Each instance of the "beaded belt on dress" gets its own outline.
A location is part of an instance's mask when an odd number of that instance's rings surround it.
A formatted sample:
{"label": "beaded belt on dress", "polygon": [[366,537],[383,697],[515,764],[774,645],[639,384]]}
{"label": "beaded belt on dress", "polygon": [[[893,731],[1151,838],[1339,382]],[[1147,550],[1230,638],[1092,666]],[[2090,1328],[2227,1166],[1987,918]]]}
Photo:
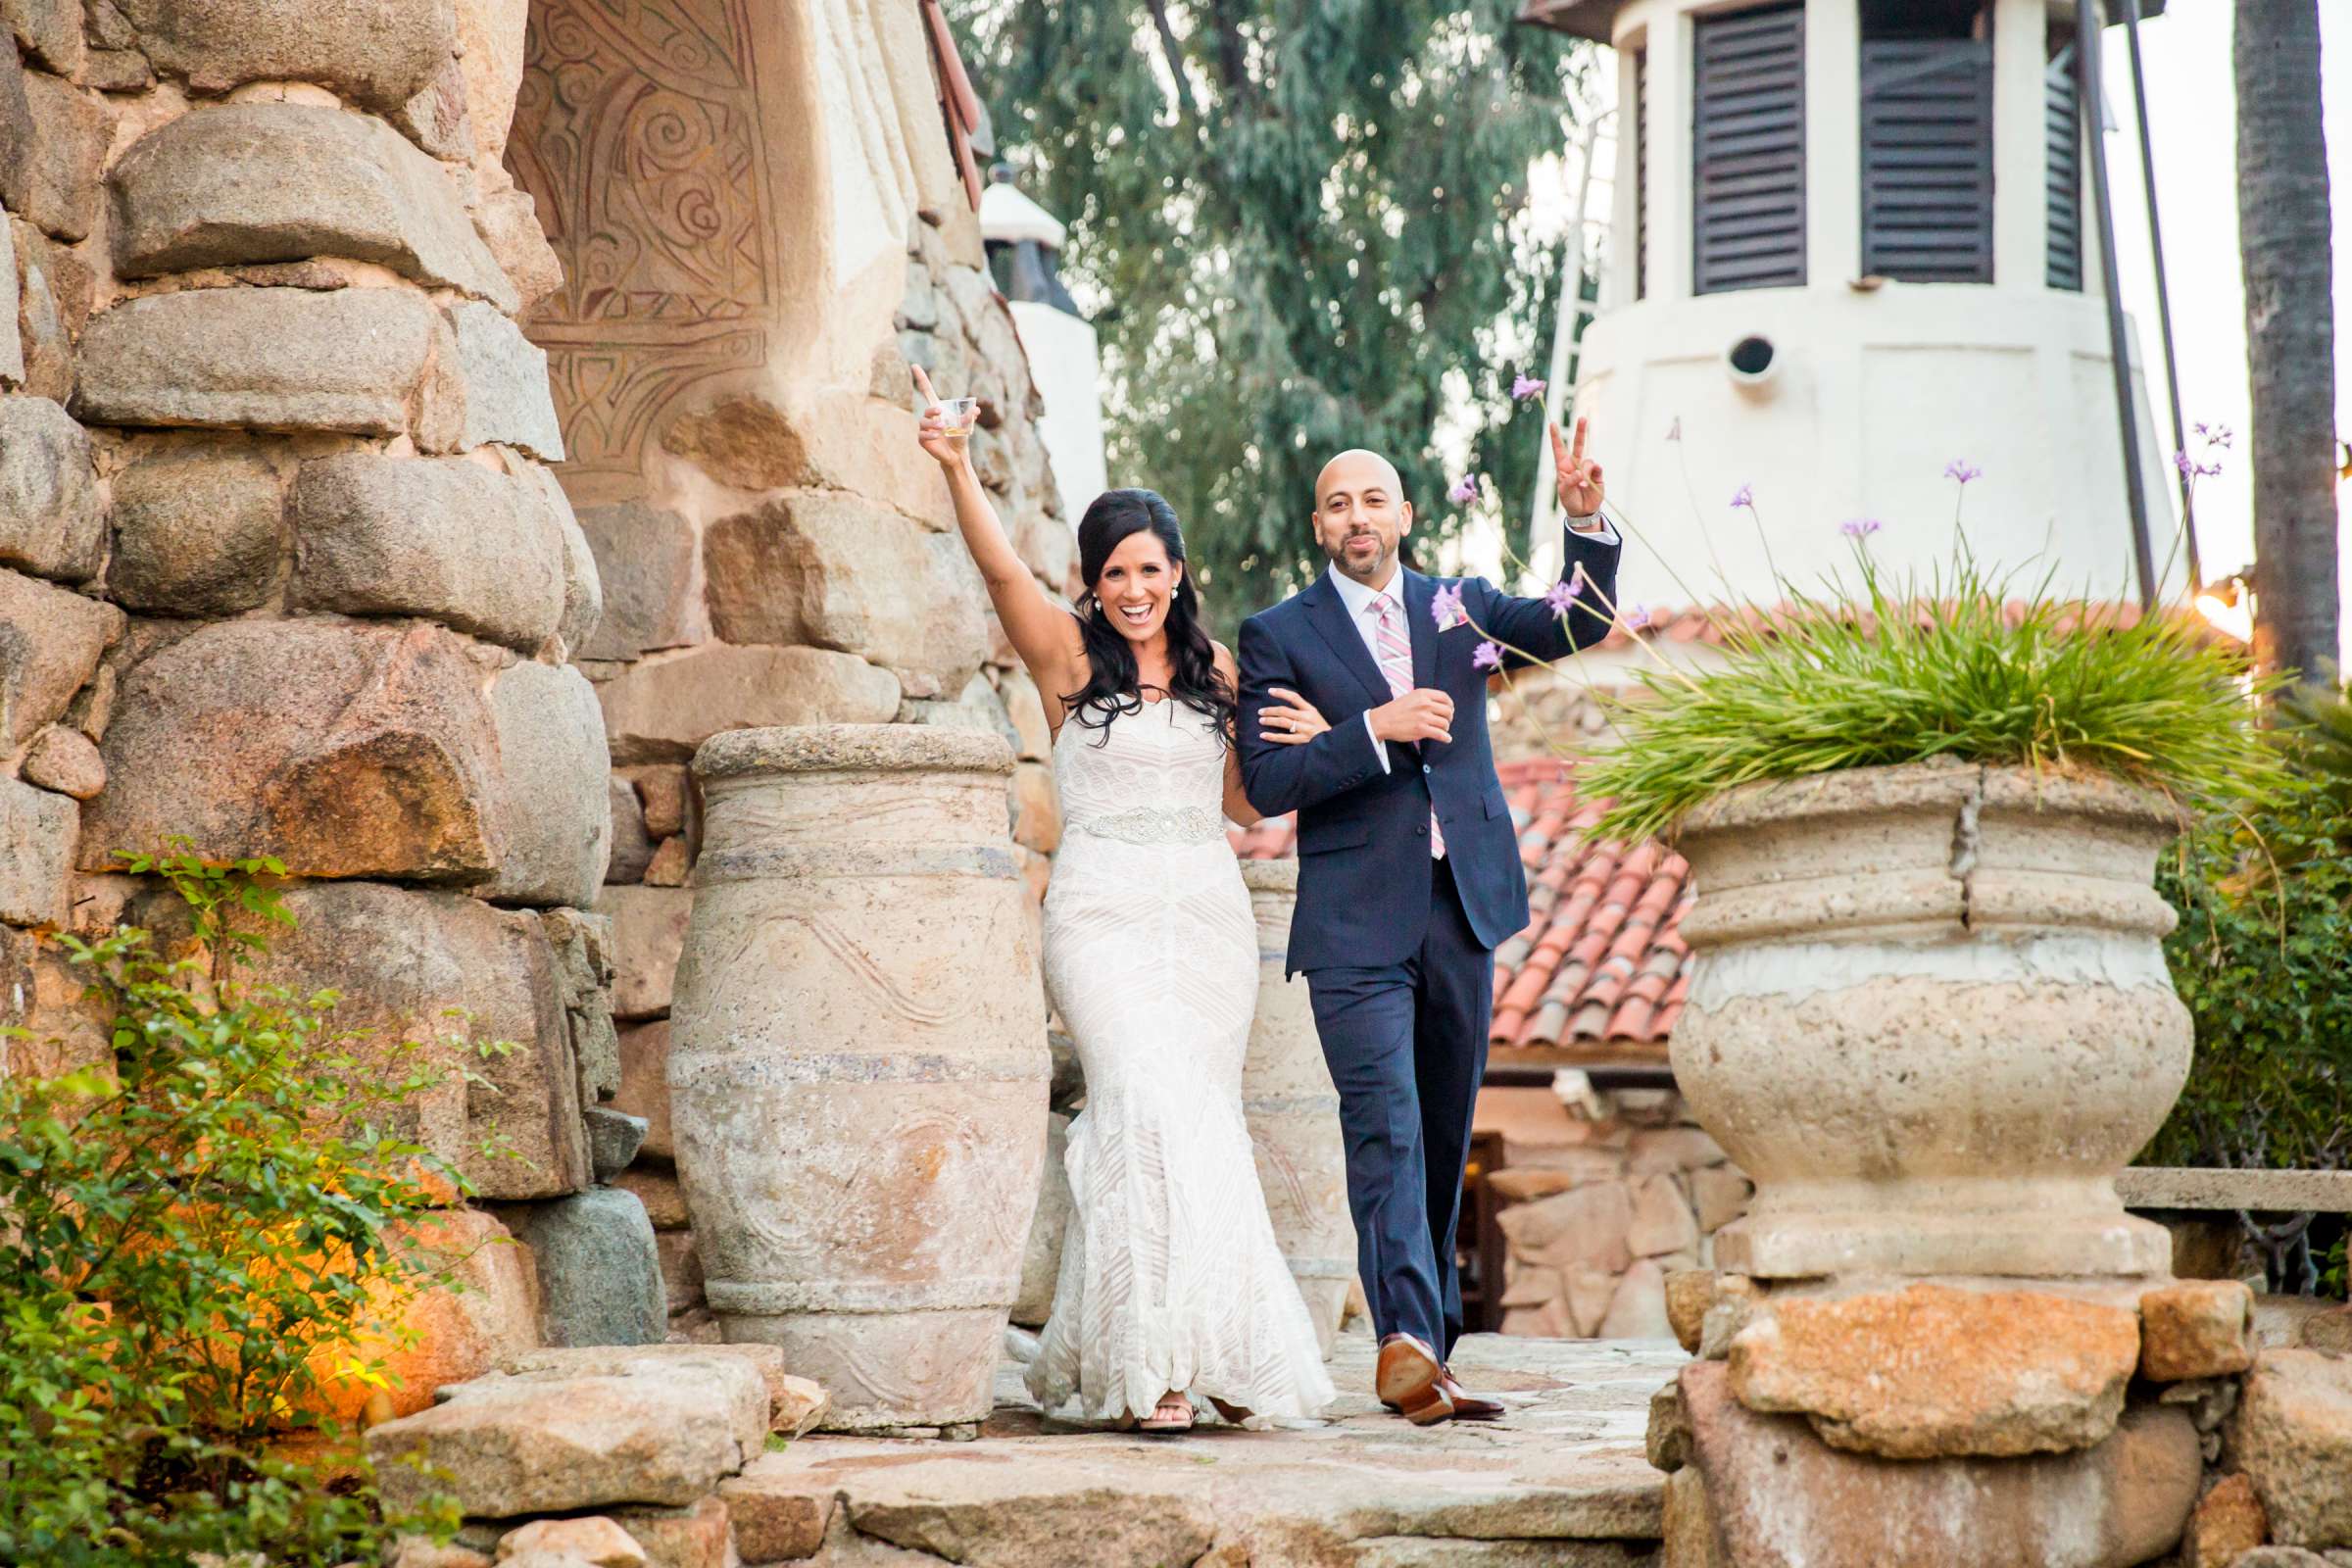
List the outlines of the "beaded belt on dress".
{"label": "beaded belt on dress", "polygon": [[1195,807],[1139,807],[1125,810],[1083,818],[1070,823],[1071,829],[1138,845],[1184,845],[1225,838],[1222,814],[1214,808]]}

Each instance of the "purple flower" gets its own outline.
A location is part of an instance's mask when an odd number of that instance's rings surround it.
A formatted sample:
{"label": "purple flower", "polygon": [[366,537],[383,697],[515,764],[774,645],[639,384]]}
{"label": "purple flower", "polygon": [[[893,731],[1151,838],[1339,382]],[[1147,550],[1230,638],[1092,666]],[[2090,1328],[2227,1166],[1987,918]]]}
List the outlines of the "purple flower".
{"label": "purple flower", "polygon": [[1500,644],[1491,640],[1481,642],[1473,655],[1474,667],[1484,669],[1494,669],[1499,667],[1503,660],[1503,650]]}
{"label": "purple flower", "polygon": [[1530,377],[1521,372],[1515,376],[1511,389],[1511,395],[1514,400],[1525,401],[1544,393],[1547,383],[1543,379]]}
{"label": "purple flower", "polygon": [[1879,519],[1871,518],[1857,518],[1847,520],[1839,525],[1841,533],[1850,539],[1861,540],[1881,530],[1883,525]]}
{"label": "purple flower", "polygon": [[1439,588],[1432,598],[1432,612],[1438,630],[1444,631],[1467,619],[1461,587],[1456,584]]}
{"label": "purple flower", "polygon": [[1678,414],[1673,419],[1665,439],[1669,442],[1682,442],[1681,420]]}
{"label": "purple flower", "polygon": [[1451,486],[1447,493],[1447,499],[1457,505],[1466,505],[1475,501],[1480,493],[1476,477],[1466,475]]}
{"label": "purple flower", "polygon": [[2211,445],[2226,448],[2231,446],[2232,432],[2227,424],[2198,422],[2193,427],[2198,436]]}
{"label": "purple flower", "polygon": [[1944,476],[1964,485],[1983,475],[1983,470],[1963,459],[1955,459],[1945,467]]}
{"label": "purple flower", "polygon": [[1638,632],[1649,626],[1652,619],[1647,609],[1638,604],[1630,604],[1624,607],[1619,620],[1628,631]]}
{"label": "purple flower", "polygon": [[1543,601],[1548,611],[1556,616],[1564,616],[1575,605],[1577,595],[1582,585],[1582,567],[1580,563],[1571,580],[1556,583],[1546,591]]}
{"label": "purple flower", "polygon": [[2220,461],[2202,462],[2192,459],[2186,451],[2177,451],[2173,459],[2174,464],[2183,479],[2191,479],[2195,477],[2216,475],[2223,470]]}
{"label": "purple flower", "polygon": [[1744,508],[1753,509],[1752,487],[1743,483],[1734,495],[1730,504],[1733,510]]}

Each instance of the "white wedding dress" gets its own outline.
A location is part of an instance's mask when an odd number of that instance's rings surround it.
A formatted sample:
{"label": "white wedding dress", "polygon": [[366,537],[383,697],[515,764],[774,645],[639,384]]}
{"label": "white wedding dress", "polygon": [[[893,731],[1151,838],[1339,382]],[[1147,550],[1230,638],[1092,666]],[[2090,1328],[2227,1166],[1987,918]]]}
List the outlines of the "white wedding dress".
{"label": "white wedding dress", "polygon": [[1045,904],[1045,977],[1084,1067],[1087,1104],[1068,1129],[1066,1167],[1073,1202],[1054,1306],[1026,1374],[1029,1391],[1049,1413],[1075,1397],[1090,1420],[1148,1413],[1171,1390],[1219,1399],[1262,1417],[1312,1417],[1335,1397],[1313,1326],[1271,1229],[1242,1107],[1241,1077],[1258,983],[1257,938],[1248,896],[1222,826],[1225,745],[1208,716],[1166,699],[1096,730],[1068,717],[1053,752],[1065,827]]}

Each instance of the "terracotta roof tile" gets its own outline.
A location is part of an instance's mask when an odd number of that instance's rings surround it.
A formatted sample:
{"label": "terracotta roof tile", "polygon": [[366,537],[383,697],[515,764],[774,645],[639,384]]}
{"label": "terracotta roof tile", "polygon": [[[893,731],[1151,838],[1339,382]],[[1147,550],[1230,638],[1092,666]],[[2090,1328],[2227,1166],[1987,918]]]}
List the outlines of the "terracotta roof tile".
{"label": "terracotta roof tile", "polygon": [[1653,1016],[1653,1008],[1649,1002],[1638,997],[1631,997],[1612,1014],[1607,1027],[1608,1034],[1614,1037],[1647,1037]]}
{"label": "terracotta roof tile", "polygon": [[[1505,762],[1498,770],[1514,818],[1530,884],[1531,923],[1497,949],[1492,1043],[1495,1048],[1617,1056],[1659,1056],[1687,995],[1689,951],[1677,928],[1690,902],[1688,862],[1657,842],[1629,846],[1584,838],[1581,830],[1598,818],[1603,804],[1576,796],[1571,765],[1545,757]],[[1230,834],[1236,853],[1246,858],[1275,858],[1295,854],[1295,822],[1284,816]]]}

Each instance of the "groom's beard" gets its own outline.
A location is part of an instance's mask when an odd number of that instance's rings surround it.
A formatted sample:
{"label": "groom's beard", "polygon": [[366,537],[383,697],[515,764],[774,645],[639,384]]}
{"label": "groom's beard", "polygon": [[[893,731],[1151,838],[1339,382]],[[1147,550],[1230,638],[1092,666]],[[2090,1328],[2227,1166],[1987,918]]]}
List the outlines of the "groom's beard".
{"label": "groom's beard", "polygon": [[[1345,575],[1367,582],[1379,582],[1385,579],[1393,569],[1398,553],[1395,547],[1384,548],[1377,534],[1366,533],[1345,537],[1336,551],[1326,547],[1327,559]],[[1359,539],[1368,539],[1374,548],[1368,557],[1354,554],[1350,548]],[[1360,566],[1354,564],[1360,559],[1366,563]]]}

